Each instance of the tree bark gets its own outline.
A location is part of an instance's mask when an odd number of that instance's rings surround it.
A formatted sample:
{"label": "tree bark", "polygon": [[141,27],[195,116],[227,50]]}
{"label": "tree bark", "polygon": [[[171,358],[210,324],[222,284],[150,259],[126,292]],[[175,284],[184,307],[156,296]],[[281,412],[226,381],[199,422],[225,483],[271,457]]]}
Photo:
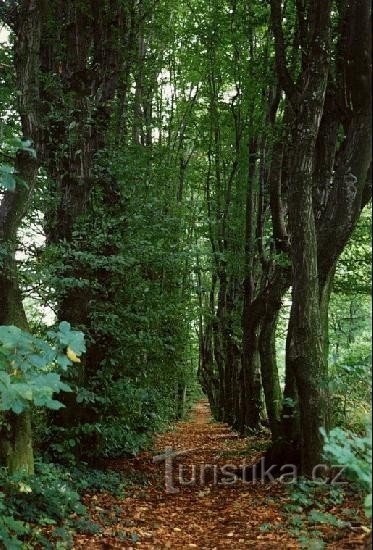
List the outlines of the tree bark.
{"label": "tree bark", "polygon": [[257,143],[253,140],[249,145],[249,157],[245,212],[245,240],[244,263],[245,270],[243,288],[242,336],[242,390],[245,394],[244,401],[241,402],[239,422],[239,429],[241,433],[245,433],[247,429],[256,430],[260,427],[260,418],[262,405],[261,398],[261,386],[259,340],[260,316],[256,314],[253,305],[255,298],[255,290],[254,283],[255,277],[254,270],[255,242],[255,195],[254,188],[255,182]]}
{"label": "tree bark", "polygon": [[279,268],[272,284],[266,296],[265,305],[265,312],[261,321],[259,341],[261,373],[262,382],[264,393],[267,414],[272,435],[272,440],[276,440],[280,435],[281,414],[282,406],[282,393],[280,385],[276,357],[276,329],[278,317],[282,304],[282,298],[289,286],[289,270]]}
{"label": "tree bark", "polygon": [[282,28],[281,3],[276,0],[271,0],[273,32],[275,36],[277,69],[279,78],[295,113],[291,126],[288,183],[288,220],[290,239],[290,255],[292,263],[292,332],[288,350],[299,396],[301,461],[303,474],[311,474],[314,466],[320,462],[323,446],[320,427],[325,425],[327,403],[326,399],[327,367],[323,351],[322,326],[319,302],[318,259],[317,237],[313,204],[313,170],[314,152],[323,111],[328,74],[328,66],[330,22],[330,2],[310,3],[307,22],[312,31],[309,37],[309,63],[303,70],[297,84],[293,83],[286,65]]}
{"label": "tree bark", "polygon": [[[16,260],[17,236],[20,225],[27,211],[34,188],[39,163],[27,152],[19,151],[16,156],[15,163],[16,172],[25,185],[17,182],[15,191],[5,191],[0,206],[0,243],[4,251],[0,273],[0,325],[14,325],[24,330],[28,331],[28,324],[22,301],[22,293],[19,285]],[[41,33],[40,25],[42,5],[36,0],[23,0],[8,23],[15,30],[14,59],[17,87],[21,92],[18,96],[18,110],[21,120],[23,139],[35,142],[38,133],[37,116],[39,97],[39,60],[38,56]],[[21,471],[31,474],[34,472],[34,461],[32,441],[31,413],[27,411],[17,415],[11,412],[4,413],[0,421],[0,464],[5,465],[11,474]]]}

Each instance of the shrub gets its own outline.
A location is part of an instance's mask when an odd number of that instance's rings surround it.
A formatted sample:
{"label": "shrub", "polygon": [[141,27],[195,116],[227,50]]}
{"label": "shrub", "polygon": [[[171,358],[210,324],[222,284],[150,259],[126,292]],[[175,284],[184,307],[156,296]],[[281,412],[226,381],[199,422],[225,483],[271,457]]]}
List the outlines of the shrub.
{"label": "shrub", "polygon": [[34,476],[28,476],[20,474],[10,476],[5,469],[0,469],[0,546],[10,550],[29,548],[72,548],[72,536],[73,532],[96,533],[100,531],[100,526],[90,521],[86,508],[81,501],[81,495],[87,492],[107,492],[118,496],[123,494],[124,483],[121,475],[112,471],[93,470],[85,466],[70,469],[57,465],[37,462]]}
{"label": "shrub", "polygon": [[323,429],[322,432],[325,440],[324,451],[326,458],[341,466],[346,466],[346,475],[360,486],[362,490],[368,493],[365,499],[365,509],[367,517],[372,517],[372,429],[370,425],[366,431],[366,435],[360,436],[338,428],[333,429],[328,436]]}

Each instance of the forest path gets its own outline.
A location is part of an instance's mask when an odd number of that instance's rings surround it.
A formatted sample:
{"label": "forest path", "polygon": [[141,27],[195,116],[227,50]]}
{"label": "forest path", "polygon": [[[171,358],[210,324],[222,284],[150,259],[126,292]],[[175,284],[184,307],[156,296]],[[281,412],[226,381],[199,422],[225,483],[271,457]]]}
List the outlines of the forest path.
{"label": "forest path", "polygon": [[[200,478],[204,465],[215,465],[219,469],[229,464],[238,468],[243,462],[243,457],[249,453],[250,459],[248,463],[254,463],[260,458],[265,442],[261,439],[253,437],[243,439],[234,434],[227,425],[212,421],[208,403],[203,401],[197,404],[188,420],[177,423],[172,430],[158,436],[154,442],[155,453],[145,452],[131,460],[117,460],[111,467],[137,476],[140,483],[126,490],[126,497],[121,499],[105,494],[87,496],[86,504],[90,507],[92,520],[103,526],[102,533],[94,535],[78,535],[73,548],[90,550],[118,548],[137,549],[183,549],[194,548],[210,550],[230,548],[237,550],[245,548],[282,549],[300,548],[299,543],[289,535],[289,525],[284,509],[288,496],[281,482],[246,484],[239,480],[233,485],[223,485],[214,481],[212,468],[205,468],[205,479],[202,484]],[[167,492],[165,486],[165,464],[163,460],[154,464],[153,455],[162,455],[167,447],[177,451],[186,451],[173,460],[173,485],[177,492],[173,495]],[[361,546],[345,539],[333,544],[328,544],[327,548],[357,548]],[[185,482],[191,479],[194,466],[196,475],[196,484],[184,485],[179,483],[179,466],[182,466]]]}

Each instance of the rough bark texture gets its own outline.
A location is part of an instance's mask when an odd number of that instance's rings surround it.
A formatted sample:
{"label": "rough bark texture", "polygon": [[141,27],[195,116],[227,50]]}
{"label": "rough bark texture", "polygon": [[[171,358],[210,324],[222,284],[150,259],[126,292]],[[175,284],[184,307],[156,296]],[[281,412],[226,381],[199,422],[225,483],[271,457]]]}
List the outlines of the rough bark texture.
{"label": "rough bark texture", "polygon": [[290,274],[288,269],[279,268],[273,276],[272,282],[265,295],[265,300],[263,304],[264,313],[262,317],[261,324],[259,341],[261,374],[265,399],[266,409],[273,440],[276,440],[280,436],[282,403],[282,393],[280,385],[276,356],[276,328],[278,317],[282,304],[282,298],[289,286]]}
{"label": "rough bark texture", "polygon": [[[271,4],[278,77],[293,111],[293,118],[290,122],[289,159],[285,167],[289,230],[291,239],[290,252],[293,269],[293,302],[287,349],[287,386],[298,401],[295,411],[299,408],[300,418],[300,430],[299,439],[303,471],[309,474],[320,459],[323,444],[318,429],[327,423],[327,397],[326,393],[328,340],[327,329],[327,316],[330,292],[336,263],[353,230],[362,208],[370,193],[365,182],[371,160],[370,99],[370,43],[368,27],[363,30],[361,25],[369,26],[370,14],[369,4],[365,0],[339,5],[340,25],[335,72],[329,71],[329,2],[310,3],[304,23],[303,58],[302,72],[295,84],[287,68],[281,19],[281,2],[273,0]],[[291,422],[289,437],[297,437],[297,422]],[[345,138],[338,147],[338,135],[342,128]]]}
{"label": "rough bark texture", "polygon": [[245,211],[245,274],[243,288],[242,337],[242,390],[244,394],[241,403],[239,419],[239,429],[241,433],[245,433],[247,429],[256,430],[260,425],[261,401],[261,378],[260,369],[259,338],[260,316],[256,315],[253,306],[255,295],[254,281],[255,277],[254,271],[255,243],[255,194],[254,190],[256,170],[256,144],[254,140],[249,146],[249,161]]}

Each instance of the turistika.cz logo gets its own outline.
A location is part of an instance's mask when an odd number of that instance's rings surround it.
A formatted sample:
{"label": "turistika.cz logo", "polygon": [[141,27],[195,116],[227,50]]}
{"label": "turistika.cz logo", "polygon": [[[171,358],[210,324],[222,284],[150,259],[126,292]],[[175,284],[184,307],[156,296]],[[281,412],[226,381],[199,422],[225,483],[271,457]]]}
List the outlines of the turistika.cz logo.
{"label": "turistika.cz logo", "polygon": [[[288,485],[296,483],[300,478],[298,465],[286,464],[280,466],[273,464],[267,467],[264,456],[255,466],[244,463],[237,465],[230,463],[221,465],[213,464],[181,464],[176,462],[181,458],[198,449],[176,450],[168,446],[162,454],[153,457],[153,463],[164,463],[165,492],[169,494],[178,494],[181,487],[190,486],[204,487],[208,484],[224,487],[229,487],[239,484],[249,485],[258,483],[262,484],[276,481]],[[313,469],[311,477],[314,482],[321,484],[343,485],[347,483],[342,476],[347,466],[321,464],[317,464]]]}

